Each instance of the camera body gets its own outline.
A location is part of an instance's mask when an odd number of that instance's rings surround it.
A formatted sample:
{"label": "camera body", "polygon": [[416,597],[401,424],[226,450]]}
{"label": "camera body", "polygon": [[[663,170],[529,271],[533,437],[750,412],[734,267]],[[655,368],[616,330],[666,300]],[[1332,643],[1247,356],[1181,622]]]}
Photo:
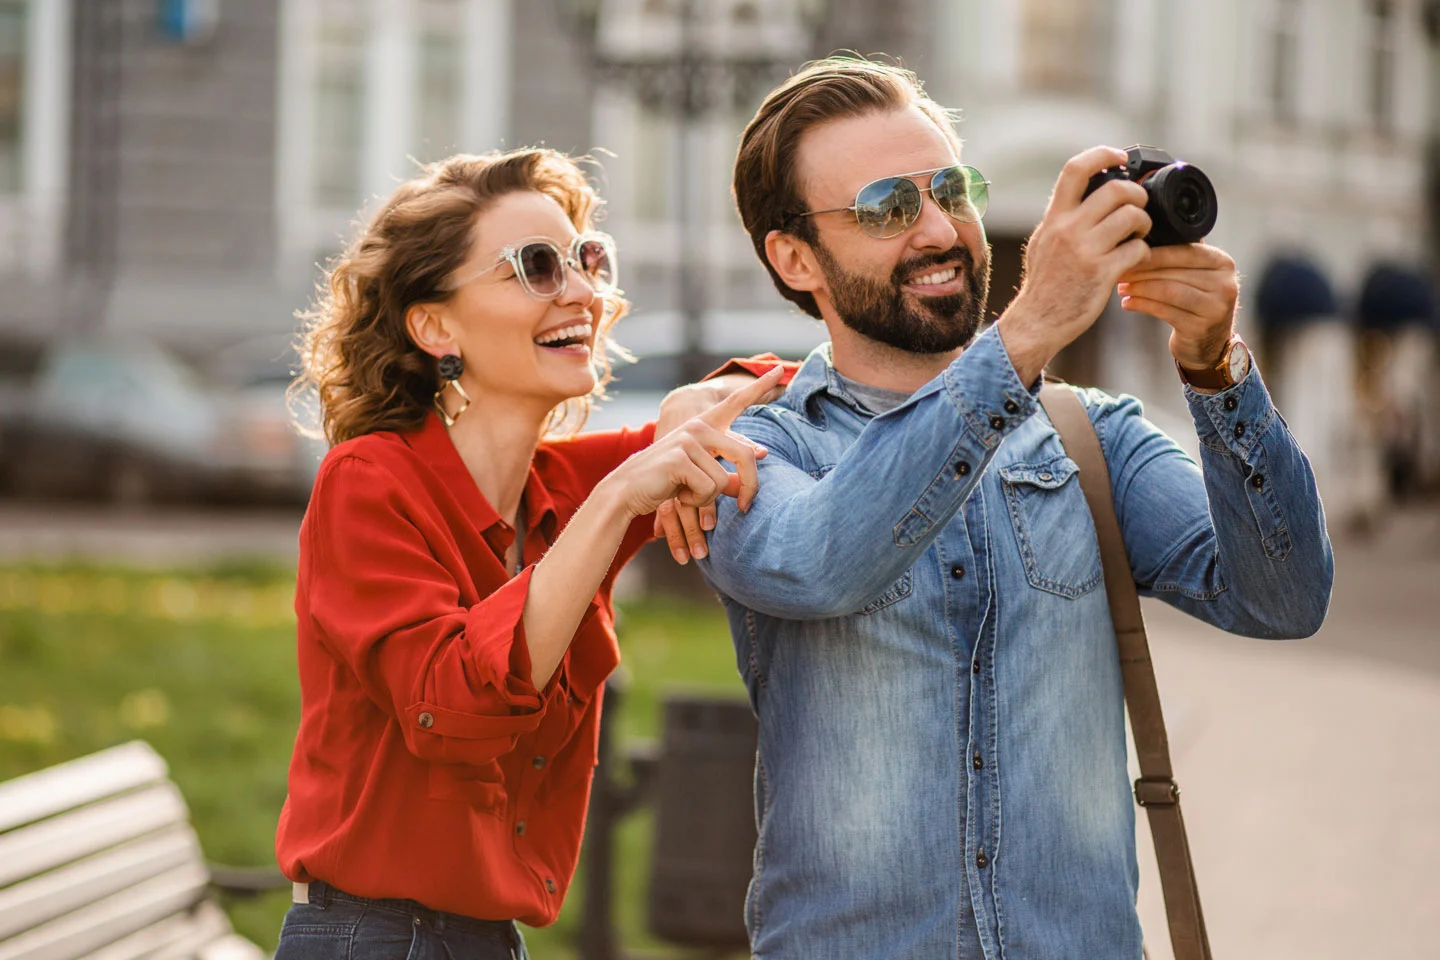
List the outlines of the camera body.
{"label": "camera body", "polygon": [[1152,220],[1152,229],[1145,239],[1151,247],[1197,242],[1214,228],[1218,214],[1218,199],[1210,179],[1198,168],[1177,160],[1164,150],[1148,145],[1135,145],[1127,148],[1127,163],[1122,167],[1110,168],[1094,175],[1089,181],[1084,196],[1088,196],[1105,183],[1117,179],[1131,180],[1140,184],[1149,195],[1145,210]]}

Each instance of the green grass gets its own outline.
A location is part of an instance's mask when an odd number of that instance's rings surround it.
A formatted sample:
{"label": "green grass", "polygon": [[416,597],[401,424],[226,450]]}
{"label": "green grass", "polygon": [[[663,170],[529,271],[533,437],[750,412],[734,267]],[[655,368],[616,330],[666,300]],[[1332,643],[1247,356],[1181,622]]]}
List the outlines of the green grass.
{"label": "green grass", "polygon": [[[137,738],[145,739],[165,757],[188,802],[207,857],[232,865],[272,865],[275,823],[285,795],[286,771],[300,711],[294,649],[293,569],[242,560],[200,571],[163,573],[95,566],[0,566],[0,780]],[[701,689],[742,695],[724,619],[717,603],[637,602],[623,608],[622,647],[631,682],[616,732],[618,741],[658,735],[658,704],[667,688]],[[648,813],[632,816],[617,832],[616,921],[625,947],[656,956],[686,956],[663,948],[644,934],[644,902],[650,830]],[[272,950],[288,903],[288,891],[255,900],[228,904],[237,931]],[[572,958],[584,890],[577,881],[557,924],[525,933],[537,958]]]}

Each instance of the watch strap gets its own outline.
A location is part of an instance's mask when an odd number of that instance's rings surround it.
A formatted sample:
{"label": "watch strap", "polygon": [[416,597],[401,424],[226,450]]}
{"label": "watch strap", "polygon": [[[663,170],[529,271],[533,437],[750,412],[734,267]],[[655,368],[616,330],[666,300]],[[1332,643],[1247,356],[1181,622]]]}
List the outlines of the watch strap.
{"label": "watch strap", "polygon": [[1227,388],[1235,382],[1230,376],[1229,367],[1230,355],[1238,339],[1232,336],[1214,367],[1197,369],[1185,367],[1178,359],[1174,359],[1177,372],[1184,383],[1204,389],[1219,390]]}

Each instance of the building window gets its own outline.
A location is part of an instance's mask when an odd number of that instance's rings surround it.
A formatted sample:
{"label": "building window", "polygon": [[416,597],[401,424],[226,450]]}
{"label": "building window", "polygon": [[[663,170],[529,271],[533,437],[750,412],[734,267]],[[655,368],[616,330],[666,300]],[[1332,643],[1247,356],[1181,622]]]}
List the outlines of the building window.
{"label": "building window", "polygon": [[1369,28],[1368,33],[1368,111],[1373,124],[1382,132],[1390,130],[1393,121],[1394,83],[1397,49],[1395,5],[1392,0],[1372,0],[1368,5]]}
{"label": "building window", "polygon": [[1298,88],[1300,0],[1275,0],[1270,39],[1271,52],[1267,94],[1275,117],[1284,122],[1293,122],[1298,114]]}
{"label": "building window", "polygon": [[313,197],[316,207],[352,209],[360,202],[365,114],[365,35],[363,9],[354,3],[324,5],[350,8],[348,16],[329,15],[329,8],[318,20],[316,50]]}
{"label": "building window", "polygon": [[19,193],[23,185],[23,109],[25,89],[27,18],[28,3],[14,0],[0,0],[0,194]]}
{"label": "building window", "polygon": [[417,125],[418,142],[414,154],[417,160],[425,162],[441,159],[460,149],[464,73],[462,55],[463,10],[458,0],[425,0],[419,9],[422,17],[419,43]]}
{"label": "building window", "polygon": [[643,221],[662,221],[670,219],[674,211],[674,170],[678,145],[677,138],[683,134],[680,125],[675,119],[658,108],[636,103],[633,167],[636,187],[636,219]]}
{"label": "building window", "polygon": [[1099,96],[1108,95],[1112,4],[1106,0],[1022,0],[1020,23],[1020,85],[1025,90],[1045,93]]}

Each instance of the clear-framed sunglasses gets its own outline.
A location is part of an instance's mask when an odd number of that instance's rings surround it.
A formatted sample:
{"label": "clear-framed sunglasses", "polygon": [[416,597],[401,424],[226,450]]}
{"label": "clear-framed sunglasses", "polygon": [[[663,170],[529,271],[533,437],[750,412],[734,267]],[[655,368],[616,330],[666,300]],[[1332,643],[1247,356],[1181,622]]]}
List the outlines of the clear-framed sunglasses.
{"label": "clear-framed sunglasses", "polygon": [[603,296],[616,290],[615,245],[613,238],[602,232],[588,232],[576,236],[567,249],[563,249],[554,241],[546,237],[525,238],[503,248],[493,264],[467,276],[455,286],[463,285],[507,263],[511,265],[524,291],[536,300],[551,300],[564,295],[568,285],[569,268],[573,268],[585,276],[597,294]]}
{"label": "clear-framed sunglasses", "polygon": [[[853,206],[799,213],[796,217],[807,217],[825,213],[852,212],[861,228],[867,235],[877,239],[896,237],[915,223],[921,212],[924,193],[929,193],[944,212],[959,222],[979,222],[987,211],[989,182],[976,168],[965,165],[953,165],[941,168],[882,178],[865,184],[858,192]],[[931,174],[928,187],[919,187],[912,178]]]}

